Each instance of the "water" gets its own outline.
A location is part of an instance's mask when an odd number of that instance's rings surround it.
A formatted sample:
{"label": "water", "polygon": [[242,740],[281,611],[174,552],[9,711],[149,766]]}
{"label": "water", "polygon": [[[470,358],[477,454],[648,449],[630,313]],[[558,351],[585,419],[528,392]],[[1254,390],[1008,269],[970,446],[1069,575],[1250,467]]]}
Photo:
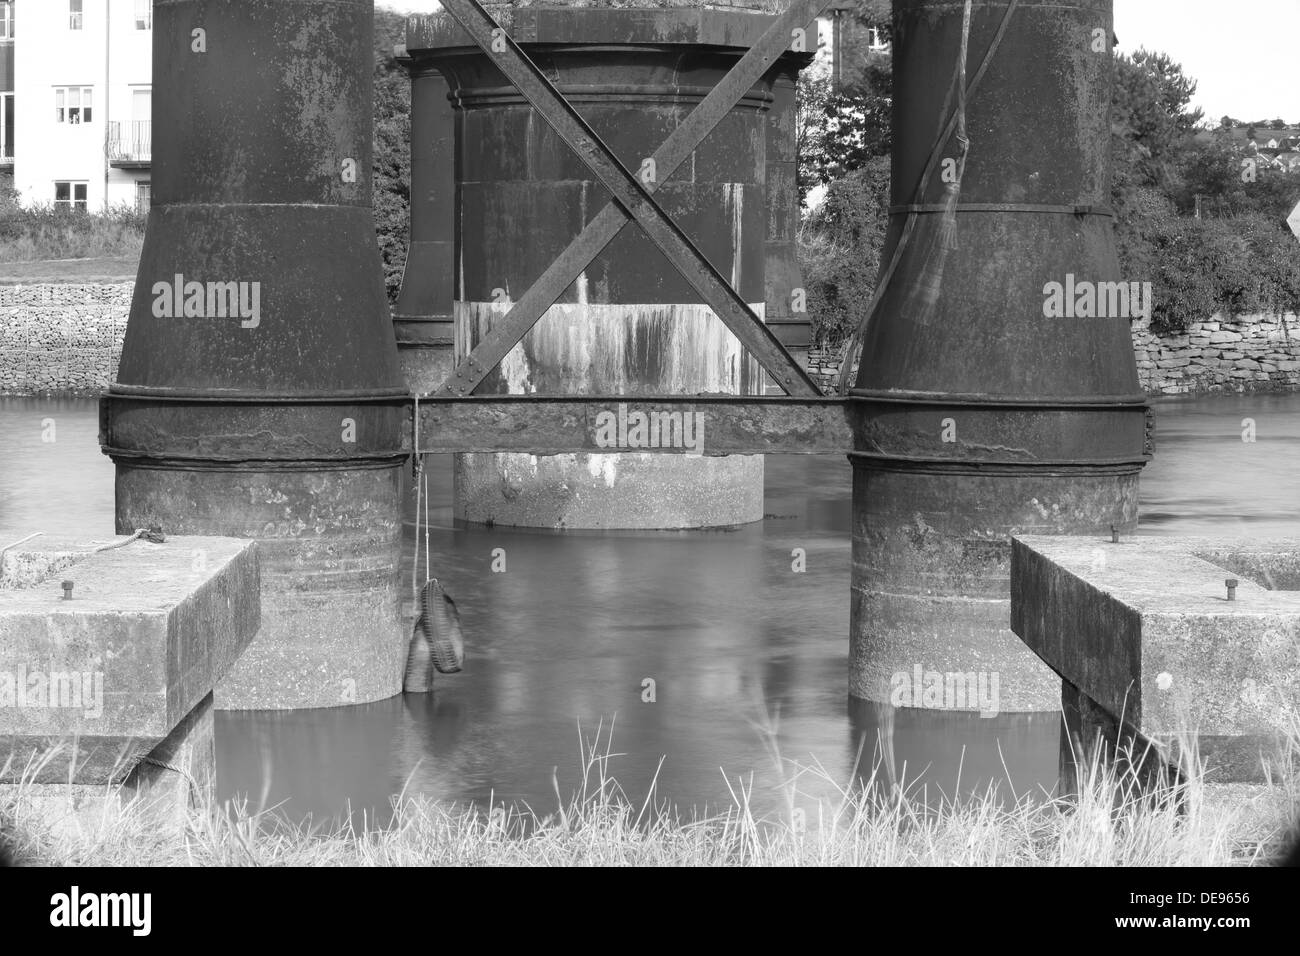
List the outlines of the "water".
{"label": "water", "polygon": [[[220,713],[217,720],[219,795],[248,797],[254,805],[279,806],[291,817],[335,818],[346,811],[383,821],[392,795],[404,789],[451,801],[526,803],[544,814],[581,785],[582,741],[613,752],[608,767],[632,799],[641,800],[654,780],[656,795],[688,811],[729,805],[733,789],[744,786],[761,812],[784,807],[782,786],[795,764],[821,768],[799,778],[800,802],[831,796],[869,760],[879,723],[871,707],[850,706],[846,692],[851,471],[845,457],[809,458],[770,456],[767,463],[766,521],[736,530],[686,533],[548,533],[453,527],[449,458],[431,460],[430,547],[434,569],[460,606],[469,649],[464,673],[439,679],[437,694],[321,711]],[[1142,475],[1142,533],[1220,533],[1291,536],[1300,529],[1300,395],[1160,401],[1157,459]],[[112,465],[97,449],[94,402],[0,398],[0,526],[22,535],[33,529],[105,539],[112,535]],[[998,782],[1005,794],[1050,789],[1055,781],[1059,727],[1056,714],[979,717],[908,711],[893,728],[897,773],[946,794]],[[808,573],[791,573],[793,548],[805,549]],[[1241,441],[1244,418],[1255,419],[1256,443]],[[493,550],[504,549],[506,572],[492,573]],[[407,563],[416,542],[408,514]],[[644,701],[647,679],[654,681],[654,702]]]}

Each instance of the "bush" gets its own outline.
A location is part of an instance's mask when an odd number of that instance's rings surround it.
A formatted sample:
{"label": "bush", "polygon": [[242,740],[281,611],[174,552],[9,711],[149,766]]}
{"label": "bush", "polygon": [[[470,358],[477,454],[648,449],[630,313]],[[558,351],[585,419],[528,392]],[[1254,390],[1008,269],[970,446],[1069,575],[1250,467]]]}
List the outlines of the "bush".
{"label": "bush", "polygon": [[798,247],[815,347],[834,348],[842,345],[863,317],[875,288],[887,221],[890,181],[889,157],[874,157],[863,166],[830,183],[823,203],[806,217],[800,231]]}
{"label": "bush", "polygon": [[1230,315],[1295,311],[1300,307],[1300,248],[1290,231],[1259,214],[1217,219],[1184,218],[1159,209],[1155,214],[1121,225],[1120,250],[1123,275],[1130,281],[1152,281],[1154,295],[1152,329],[1161,335],[1185,331],[1190,323],[1204,320],[1216,313]]}
{"label": "bush", "polygon": [[8,183],[0,189],[0,262],[16,262],[60,259],[138,257],[142,247],[146,219],[131,203],[113,207],[102,214],[58,209],[49,204],[25,208],[19,205],[17,192]]}
{"label": "bush", "polygon": [[405,38],[405,17],[392,11],[377,9],[375,13],[375,65],[373,161],[373,206],[377,239],[383,263],[386,288],[390,303],[396,302],[406,261],[409,229],[410,175],[410,82],[392,54],[393,46]]}

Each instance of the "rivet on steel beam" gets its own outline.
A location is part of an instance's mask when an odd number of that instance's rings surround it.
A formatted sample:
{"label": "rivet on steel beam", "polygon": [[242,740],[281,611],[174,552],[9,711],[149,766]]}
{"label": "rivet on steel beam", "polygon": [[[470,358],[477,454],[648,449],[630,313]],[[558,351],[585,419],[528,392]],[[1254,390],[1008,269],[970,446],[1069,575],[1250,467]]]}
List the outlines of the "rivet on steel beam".
{"label": "rivet on steel beam", "polygon": [[1236,601],[1236,589],[1239,583],[1238,579],[1232,578],[1225,579],[1225,583],[1227,590],[1227,601]]}
{"label": "rivet on steel beam", "polygon": [[1113,523],[1111,526],[1112,543],[1119,543],[1119,526]]}
{"label": "rivet on steel beam", "polygon": [[62,582],[63,596],[63,600],[71,600],[74,583],[72,580],[65,580]]}

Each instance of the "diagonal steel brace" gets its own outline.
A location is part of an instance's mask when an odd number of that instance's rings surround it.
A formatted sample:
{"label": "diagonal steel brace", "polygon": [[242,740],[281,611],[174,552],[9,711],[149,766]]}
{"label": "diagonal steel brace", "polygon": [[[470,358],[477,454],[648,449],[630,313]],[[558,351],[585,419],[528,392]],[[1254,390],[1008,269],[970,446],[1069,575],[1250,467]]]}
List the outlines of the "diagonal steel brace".
{"label": "diagonal steel brace", "polygon": [[[774,378],[787,395],[820,396],[821,392],[765,325],[651,196],[651,190],[634,177],[519,47],[475,0],[443,0],[443,5],[520,92],[590,168],[615,198],[584,230],[459,365],[442,391],[455,395],[468,395],[537,321],[629,219],[634,219],[745,347]],[[797,0],[767,31],[654,154],[660,183],[672,174],[734,104],[788,47],[791,31],[812,21],[828,0]]]}

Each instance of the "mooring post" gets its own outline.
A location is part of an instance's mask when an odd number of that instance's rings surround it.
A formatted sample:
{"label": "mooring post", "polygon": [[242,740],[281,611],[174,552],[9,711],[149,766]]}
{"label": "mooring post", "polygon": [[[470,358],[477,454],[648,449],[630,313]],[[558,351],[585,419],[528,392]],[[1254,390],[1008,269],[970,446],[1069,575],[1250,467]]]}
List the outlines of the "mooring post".
{"label": "mooring post", "polygon": [[[1009,536],[1016,533],[1108,535],[1113,524],[1127,535],[1137,524],[1138,474],[1145,461],[1145,397],[1139,387],[1128,317],[1142,303],[1120,272],[1109,209],[1112,0],[974,2],[965,40],[962,4],[944,0],[895,0],[892,205],[884,259],[895,266],[864,334],[860,374],[851,393],[855,423],[850,693],[871,700],[890,701],[893,676],[913,669],[998,675],[1001,711],[1058,711],[1061,682],[1009,630]],[[969,701],[944,701],[945,708],[974,710]]]}
{"label": "mooring post", "polygon": [[407,639],[399,620],[399,482],[408,404],[385,294],[372,213],[373,1],[369,0],[226,0],[159,0],[154,5],[153,200],[117,380],[103,400],[100,444],[116,465],[116,525],[120,534],[157,525],[168,535],[217,534],[259,540],[263,583],[261,630],[215,693],[218,708],[312,707],[373,701],[399,692]]}

